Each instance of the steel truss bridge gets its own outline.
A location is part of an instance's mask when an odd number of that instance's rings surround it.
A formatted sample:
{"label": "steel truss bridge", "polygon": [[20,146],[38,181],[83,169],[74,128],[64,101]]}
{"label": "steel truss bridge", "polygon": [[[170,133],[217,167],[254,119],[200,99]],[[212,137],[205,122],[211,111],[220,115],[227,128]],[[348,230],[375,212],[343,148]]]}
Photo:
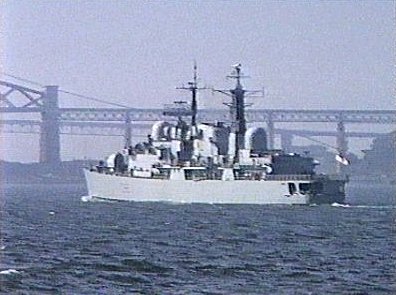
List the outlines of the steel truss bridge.
{"label": "steel truss bridge", "polygon": [[[125,136],[126,144],[130,144],[133,130],[148,128],[153,121],[170,119],[163,115],[163,109],[115,108],[60,108],[58,101],[58,86],[47,86],[42,90],[33,89],[4,81],[0,81],[0,112],[3,118],[6,114],[16,114],[22,118],[10,120],[1,118],[0,122],[3,132],[20,133],[40,133],[40,162],[55,164],[60,161],[60,134],[120,136]],[[344,124],[384,124],[391,125],[396,123],[396,111],[392,110],[296,110],[274,109],[259,109],[251,110],[247,109],[247,121],[256,124],[265,124],[268,135],[268,144],[270,149],[274,147],[275,134],[280,134],[283,147],[290,145],[293,136],[331,136],[336,137],[338,153],[344,153],[348,150],[347,137],[374,137],[380,134],[369,132],[347,132]],[[275,128],[275,123],[335,123],[335,131],[322,131],[292,130]],[[199,111],[198,118],[199,122],[229,121],[228,110],[208,110]],[[41,120],[22,119],[26,113],[33,113],[40,114]]]}

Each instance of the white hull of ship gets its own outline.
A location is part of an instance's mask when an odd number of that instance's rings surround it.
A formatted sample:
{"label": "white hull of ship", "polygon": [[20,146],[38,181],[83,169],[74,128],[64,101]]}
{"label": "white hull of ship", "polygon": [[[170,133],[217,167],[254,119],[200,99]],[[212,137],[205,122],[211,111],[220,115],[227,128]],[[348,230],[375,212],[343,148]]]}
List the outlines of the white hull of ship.
{"label": "white hull of ship", "polygon": [[[200,181],[188,180],[169,180],[120,176],[99,173],[95,171],[84,170],[89,196],[106,199],[115,200],[145,202],[199,203],[218,204],[310,204],[310,195],[297,193],[290,195],[287,181],[273,180],[234,180],[230,181],[222,180],[204,180]],[[307,183],[310,181],[293,181],[298,188],[298,183]]]}

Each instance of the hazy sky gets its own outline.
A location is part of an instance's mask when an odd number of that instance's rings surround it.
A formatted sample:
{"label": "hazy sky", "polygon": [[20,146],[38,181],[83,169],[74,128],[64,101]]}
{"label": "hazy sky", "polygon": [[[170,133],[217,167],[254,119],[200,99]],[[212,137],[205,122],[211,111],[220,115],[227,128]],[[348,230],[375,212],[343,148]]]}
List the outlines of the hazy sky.
{"label": "hazy sky", "polygon": [[[339,109],[394,109],[395,13],[394,1],[169,1],[59,1],[3,0],[0,5],[2,15],[1,36],[2,49],[1,59],[2,71],[47,85],[57,84],[63,89],[136,107],[161,107],[163,103],[190,97],[185,93],[175,90],[175,86],[190,80],[193,60],[197,61],[202,84],[222,88],[232,86],[224,77],[231,71],[230,65],[241,62],[250,78],[243,82],[250,88],[265,88],[266,94],[264,98],[254,100],[258,107],[278,108]],[[200,95],[200,106],[221,107],[222,97],[208,91]],[[89,106],[87,102],[69,96],[61,95],[61,106]],[[8,77],[2,77],[7,80],[18,82]]]}

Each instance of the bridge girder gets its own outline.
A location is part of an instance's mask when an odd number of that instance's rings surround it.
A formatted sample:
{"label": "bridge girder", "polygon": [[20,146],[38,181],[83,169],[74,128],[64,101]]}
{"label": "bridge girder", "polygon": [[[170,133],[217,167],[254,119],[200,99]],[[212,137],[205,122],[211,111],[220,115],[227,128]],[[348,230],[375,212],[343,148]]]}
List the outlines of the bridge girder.
{"label": "bridge girder", "polygon": [[[3,81],[0,81],[1,90],[0,91],[0,106],[1,112],[38,112],[43,106],[43,99],[45,92],[29,88],[15,84]],[[19,102],[19,106],[14,99],[10,98],[11,94],[15,93],[16,91],[23,100],[23,103]]]}
{"label": "bridge girder", "polygon": [[[273,123],[278,122],[306,122],[310,123],[319,122],[332,122],[337,123],[341,121],[345,123],[364,123],[387,124],[396,123],[396,111],[386,110],[290,110],[268,109],[262,109],[258,110],[247,110],[247,120],[250,122],[268,122],[272,120]],[[65,121],[120,121],[125,122],[128,113],[131,121],[149,121],[166,120],[170,117],[163,116],[163,109],[118,109],[70,108],[59,108],[60,120]],[[200,110],[198,116],[199,121],[204,122],[222,121],[229,122],[228,110]]]}
{"label": "bridge girder", "polygon": [[[104,122],[64,121],[60,123],[60,134],[79,135],[96,135],[111,136],[110,133],[116,130],[117,136],[123,136],[125,131],[125,123],[121,122]],[[41,121],[35,120],[1,120],[1,128],[3,133],[39,133],[40,131]],[[334,137],[337,137],[337,131],[313,130],[301,130],[278,128],[274,129],[275,134],[290,136]],[[385,134],[387,133],[358,131],[346,131],[345,134],[347,138],[374,138]],[[131,130],[147,130],[151,128],[151,123],[131,122]],[[96,131],[90,133],[86,129],[94,130]]]}

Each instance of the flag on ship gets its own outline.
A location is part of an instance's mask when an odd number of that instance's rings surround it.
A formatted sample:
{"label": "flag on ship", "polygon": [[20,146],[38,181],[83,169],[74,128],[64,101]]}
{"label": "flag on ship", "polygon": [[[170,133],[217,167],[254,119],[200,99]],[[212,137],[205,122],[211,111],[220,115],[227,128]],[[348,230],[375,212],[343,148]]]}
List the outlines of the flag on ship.
{"label": "flag on ship", "polygon": [[350,161],[346,158],[340,154],[337,154],[335,157],[336,161],[340,162],[341,164],[346,165],[346,166],[350,164]]}

